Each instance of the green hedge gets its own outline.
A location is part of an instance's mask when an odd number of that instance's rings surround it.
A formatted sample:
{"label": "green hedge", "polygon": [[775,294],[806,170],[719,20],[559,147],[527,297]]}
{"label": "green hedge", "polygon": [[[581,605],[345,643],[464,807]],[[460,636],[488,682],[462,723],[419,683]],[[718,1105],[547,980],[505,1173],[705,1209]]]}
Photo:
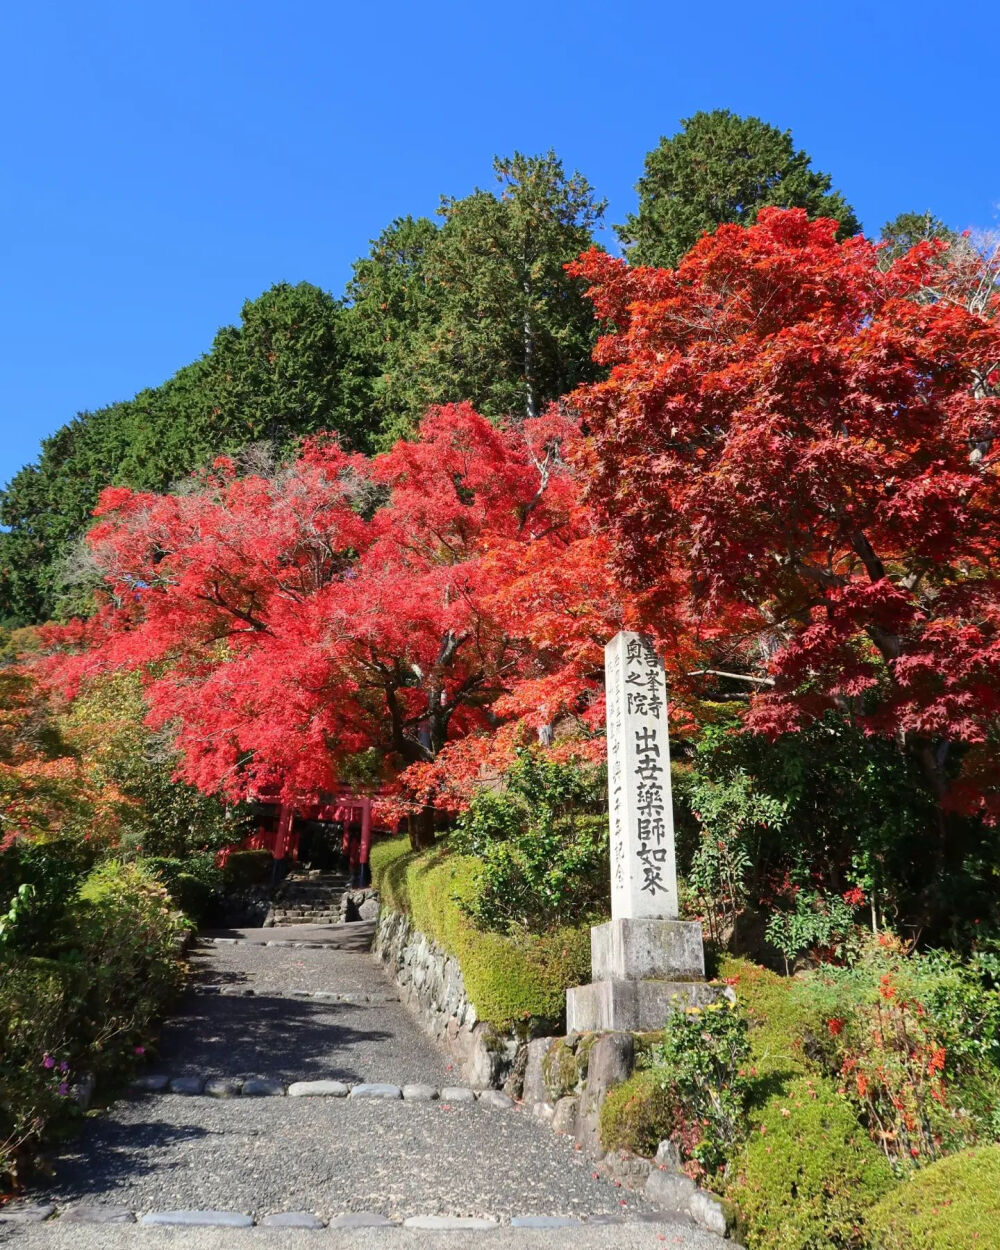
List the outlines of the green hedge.
{"label": "green hedge", "polygon": [[407,914],[414,926],[455,957],[461,967],[467,992],[480,1018],[501,1030],[531,1022],[558,1030],[565,1014],[565,992],[568,987],[590,981],[590,923],[568,925],[546,934],[511,937],[477,930],[458,904],[475,899],[479,861],[450,852],[445,841],[423,852],[412,852],[405,837],[375,843],[370,857],[374,886],[379,890],[385,907]]}
{"label": "green hedge", "polygon": [[1000,1145],[970,1148],[927,1166],[899,1185],[876,1205],[867,1217],[870,1247],[879,1250],[1000,1250]]}
{"label": "green hedge", "polygon": [[865,1245],[862,1214],[895,1185],[891,1166],[860,1125],[848,1104],[825,1079],[803,1077],[792,1080],[785,1091],[768,1103],[755,1125],[727,1196],[737,1205],[745,1225],[746,1242],[756,1250],[816,1250],[820,1247],[853,1250]]}
{"label": "green hedge", "polygon": [[21,1161],[46,1133],[79,1114],[73,1087],[88,1076],[112,1086],[130,1071],[149,1042],[151,1027],[183,982],[183,968],[178,951],[188,924],[174,908],[162,884],[138,865],[109,862],[89,873],[49,936],[44,959],[18,950],[0,957],[0,1188],[16,1178]]}
{"label": "green hedge", "polygon": [[215,865],[213,855],[200,855],[182,859],[166,857],[144,857],[135,861],[141,869],[153,875],[162,883],[175,906],[197,924],[203,923],[210,914],[215,899],[221,891],[223,884],[223,874]]}

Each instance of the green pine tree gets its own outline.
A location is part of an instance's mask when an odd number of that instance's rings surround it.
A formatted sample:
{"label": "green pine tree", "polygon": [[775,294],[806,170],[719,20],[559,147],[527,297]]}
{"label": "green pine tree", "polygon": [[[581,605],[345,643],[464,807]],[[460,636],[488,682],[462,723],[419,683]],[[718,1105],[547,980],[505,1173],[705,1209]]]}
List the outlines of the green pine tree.
{"label": "green pine tree", "polygon": [[781,131],[755,117],[743,117],[722,109],[697,113],[682,122],[682,130],[670,138],[664,137],[646,157],[644,176],[638,181],[639,209],[616,229],[631,263],[673,268],[704,233],[712,233],[721,223],[752,224],[761,208],[772,206],[805,208],[811,218],[830,217],[840,222],[839,237],[848,237],[860,231],[860,223],[840,192],[831,190],[831,176],[812,170],[810,157],[803,151],[795,149],[790,131]]}

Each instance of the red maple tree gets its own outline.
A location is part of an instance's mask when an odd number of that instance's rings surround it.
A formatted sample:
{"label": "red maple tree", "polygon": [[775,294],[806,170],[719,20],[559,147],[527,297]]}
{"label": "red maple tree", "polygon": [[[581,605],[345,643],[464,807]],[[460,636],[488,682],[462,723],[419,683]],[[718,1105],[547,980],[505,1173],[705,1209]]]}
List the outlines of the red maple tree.
{"label": "red maple tree", "polygon": [[796,729],[833,706],[875,734],[890,735],[919,761],[941,808],[1000,813],[998,754],[1000,699],[1000,485],[997,446],[1000,307],[994,285],[978,303],[929,294],[940,285],[942,244],[923,243],[887,268],[875,246],[859,237],[837,243],[834,221],[808,221],[803,211],[767,209],[753,227],[724,226],[695,246],[675,271],[636,268],[593,250],[570,269],[590,281],[597,313],[614,327],[596,349],[610,375],[574,395],[588,438],[580,457],[590,472],[588,499],[612,539],[615,570],[653,624],[684,595],[686,621],[727,622],[728,660],[774,683],[754,696],[745,725],[773,736]]}
{"label": "red maple tree", "polygon": [[241,476],[224,459],[184,493],[154,496],[117,488],[104,491],[89,544],[105,578],[105,602],[91,620],[45,630],[51,676],[68,690],[93,674],[121,667],[143,670],[152,725],[173,725],[184,778],[204,790],[237,796],[277,788],[289,801],[332,788],[358,753],[374,749],[382,776],[398,796],[392,813],[423,812],[417,843],[430,837],[431,806],[457,802],[483,762],[504,763],[517,744],[553,722],[576,722],[585,738],[602,714],[602,647],[624,620],[603,544],[579,503],[579,486],[559,452],[571,424],[556,408],[532,421],[497,428],[463,404],[431,411],[415,442],[403,442],[373,461],[344,453],[333,441],[313,440],[294,463],[273,477]]}

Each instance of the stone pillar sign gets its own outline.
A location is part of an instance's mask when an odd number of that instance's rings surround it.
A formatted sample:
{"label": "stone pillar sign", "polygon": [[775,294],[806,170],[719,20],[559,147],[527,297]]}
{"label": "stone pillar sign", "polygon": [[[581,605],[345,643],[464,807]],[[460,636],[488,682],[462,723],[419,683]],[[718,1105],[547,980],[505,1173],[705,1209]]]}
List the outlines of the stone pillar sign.
{"label": "stone pillar sign", "polygon": [[570,1031],[622,1030],[639,1031],[660,1029],[671,1009],[712,1002],[719,992],[704,982],[704,952],[700,923],[679,921],[671,787],[666,685],[663,667],[648,639],[636,633],[620,632],[605,648],[612,920],[591,930],[592,982],[567,991],[567,1024]]}
{"label": "stone pillar sign", "polygon": [[665,677],[663,667],[648,640],[635,633],[620,632],[605,648],[609,812],[610,818],[612,881],[612,918],[677,919],[678,909]]}

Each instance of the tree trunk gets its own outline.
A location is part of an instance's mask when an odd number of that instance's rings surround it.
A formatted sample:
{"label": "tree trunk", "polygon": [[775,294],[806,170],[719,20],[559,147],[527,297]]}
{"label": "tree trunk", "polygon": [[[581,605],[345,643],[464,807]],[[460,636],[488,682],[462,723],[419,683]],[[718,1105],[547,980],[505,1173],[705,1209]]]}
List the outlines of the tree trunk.
{"label": "tree trunk", "polygon": [[433,806],[427,805],[418,813],[408,816],[408,831],[411,848],[415,851],[423,850],[433,845],[435,841],[435,814]]}
{"label": "tree trunk", "polygon": [[525,396],[525,414],[527,419],[534,419],[537,415],[537,402],[534,373],[534,337],[530,311],[530,304],[532,293],[530,279],[526,276],[523,282],[525,301],[523,321],[523,337]]}

